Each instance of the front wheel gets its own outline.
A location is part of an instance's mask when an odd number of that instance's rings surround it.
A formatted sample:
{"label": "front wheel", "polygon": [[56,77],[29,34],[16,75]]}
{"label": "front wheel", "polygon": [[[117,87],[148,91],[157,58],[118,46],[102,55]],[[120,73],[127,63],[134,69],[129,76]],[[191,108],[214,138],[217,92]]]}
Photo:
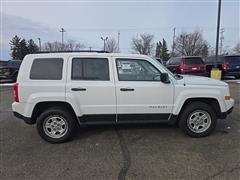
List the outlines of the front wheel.
{"label": "front wheel", "polygon": [[50,108],[45,111],[38,117],[37,122],[37,129],[40,136],[45,140],[51,143],[60,143],[65,142],[70,139],[74,130],[76,126],[75,121],[76,123],[76,121],[71,113],[64,109],[63,108],[53,107],[54,108]]}
{"label": "front wheel", "polygon": [[216,125],[216,121],[217,121],[215,113],[212,108],[212,107],[205,103],[201,102],[195,102],[188,104],[183,111],[180,116],[179,123],[179,127],[182,129],[184,133],[192,137],[203,137],[208,135],[215,129]]}

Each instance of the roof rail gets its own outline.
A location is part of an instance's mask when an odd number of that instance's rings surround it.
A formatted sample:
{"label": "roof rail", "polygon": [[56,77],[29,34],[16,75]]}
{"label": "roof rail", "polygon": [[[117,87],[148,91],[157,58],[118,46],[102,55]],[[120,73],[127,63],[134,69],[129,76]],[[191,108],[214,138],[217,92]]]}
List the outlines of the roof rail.
{"label": "roof rail", "polygon": [[72,53],[81,52],[85,52],[100,53],[110,53],[108,51],[100,50],[84,50],[70,51],[66,50],[68,51],[39,51],[35,53],[32,54],[36,54],[49,53]]}

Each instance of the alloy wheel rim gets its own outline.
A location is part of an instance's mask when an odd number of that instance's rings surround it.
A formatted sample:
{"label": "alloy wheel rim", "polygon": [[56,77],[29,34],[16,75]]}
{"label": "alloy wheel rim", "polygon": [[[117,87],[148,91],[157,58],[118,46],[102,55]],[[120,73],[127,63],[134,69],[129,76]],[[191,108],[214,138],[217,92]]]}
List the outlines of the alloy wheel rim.
{"label": "alloy wheel rim", "polygon": [[201,110],[199,110],[192,112],[189,116],[187,122],[187,124],[190,130],[196,133],[200,133],[204,132],[210,127],[211,123],[211,117],[209,113],[205,111]]}
{"label": "alloy wheel rim", "polygon": [[68,124],[65,118],[62,117],[57,115],[56,115],[49,117],[45,119],[43,125],[43,129],[46,135],[52,138],[53,138],[57,139],[62,137],[67,133],[68,129]]}

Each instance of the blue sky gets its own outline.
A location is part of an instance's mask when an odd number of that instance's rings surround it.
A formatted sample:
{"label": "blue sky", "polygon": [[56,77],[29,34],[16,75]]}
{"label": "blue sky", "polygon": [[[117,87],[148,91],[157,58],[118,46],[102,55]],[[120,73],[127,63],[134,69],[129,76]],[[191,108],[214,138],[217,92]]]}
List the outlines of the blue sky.
{"label": "blue sky", "polygon": [[[66,29],[65,40],[72,39],[82,43],[87,47],[91,46],[95,49],[102,49],[103,43],[100,37],[105,36],[117,38],[117,32],[120,31],[120,48],[121,52],[131,52],[131,38],[141,33],[146,33],[153,34],[155,43],[165,37],[169,47],[171,46],[173,33],[172,29],[176,26],[176,36],[184,31],[191,32],[197,29],[202,31],[205,39],[214,47],[216,35],[217,0],[173,1],[111,1],[78,1],[74,0],[70,1],[53,0],[49,1],[42,0],[34,1],[1,0],[1,40],[0,59],[9,59],[9,40],[16,34],[27,39],[31,38],[37,42],[38,37],[42,38],[42,43],[49,41],[61,41],[61,34],[59,31],[62,26]],[[224,37],[224,46],[233,47],[236,43],[240,41],[240,4],[239,0],[223,0],[222,7],[222,14],[221,27],[225,28]]]}

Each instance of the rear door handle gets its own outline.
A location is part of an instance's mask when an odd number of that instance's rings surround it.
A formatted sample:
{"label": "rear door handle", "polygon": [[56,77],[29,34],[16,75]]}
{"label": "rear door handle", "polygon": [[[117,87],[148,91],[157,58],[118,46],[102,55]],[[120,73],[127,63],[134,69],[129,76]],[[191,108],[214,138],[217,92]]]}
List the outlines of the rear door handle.
{"label": "rear door handle", "polygon": [[75,91],[86,91],[86,88],[73,88],[70,90]]}
{"label": "rear door handle", "polygon": [[134,89],[132,88],[120,88],[120,91],[134,91]]}

